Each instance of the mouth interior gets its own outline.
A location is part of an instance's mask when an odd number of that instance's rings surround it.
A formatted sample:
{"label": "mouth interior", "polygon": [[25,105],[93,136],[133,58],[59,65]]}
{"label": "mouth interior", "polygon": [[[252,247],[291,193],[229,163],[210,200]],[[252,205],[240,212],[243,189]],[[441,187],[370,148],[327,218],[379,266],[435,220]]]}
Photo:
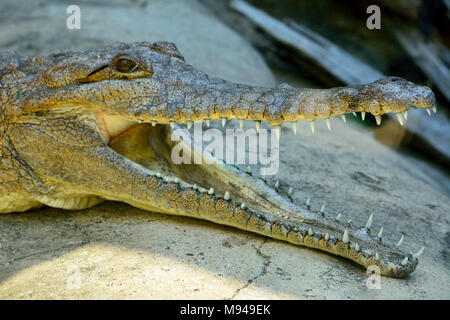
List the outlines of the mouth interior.
{"label": "mouth interior", "polygon": [[[184,137],[182,142],[170,140],[172,131],[169,125],[161,124],[154,126],[145,123],[134,126],[121,134],[110,142],[111,148],[125,157],[153,172],[171,180],[178,178],[181,184],[192,187],[197,186],[200,192],[208,192],[212,187],[215,194],[223,196],[226,192],[230,193],[232,198],[239,203],[245,202],[250,207],[266,210],[273,210],[274,206],[281,212],[293,212],[273,189],[268,188],[261,179],[255,179],[252,175],[220,161],[212,164],[193,164],[194,153],[200,153],[205,157],[213,158],[210,154],[204,154],[203,151],[193,146],[189,137]],[[185,143],[184,150],[191,149],[191,163],[174,164],[171,158],[172,148],[179,143]]]}

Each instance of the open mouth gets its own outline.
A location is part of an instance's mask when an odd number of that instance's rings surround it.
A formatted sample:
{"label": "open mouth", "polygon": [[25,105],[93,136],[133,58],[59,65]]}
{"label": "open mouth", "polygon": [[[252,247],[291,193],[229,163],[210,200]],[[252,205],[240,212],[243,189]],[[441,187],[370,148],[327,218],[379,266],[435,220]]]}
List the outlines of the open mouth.
{"label": "open mouth", "polygon": [[[289,194],[283,195],[279,193],[277,185],[270,187],[263,177],[227,164],[219,160],[212,164],[196,164],[192,161],[188,164],[175,164],[172,160],[171,153],[176,143],[184,143],[184,150],[190,150],[190,156],[200,155],[211,160],[212,155],[196,147],[189,135],[184,135],[181,141],[172,141],[171,136],[173,131],[182,128],[178,125],[141,123],[132,126],[111,140],[109,146],[123,156],[145,168],[149,175],[155,176],[163,183],[168,183],[182,193],[187,193],[199,202],[206,201],[212,209],[208,211],[200,207],[195,210],[199,218],[244,229],[285,241],[318,249],[348,258],[365,267],[376,266],[381,274],[394,277],[404,277],[416,268],[421,251],[414,255],[403,252],[400,248],[403,238],[396,246],[387,244],[382,241],[382,231],[371,234],[372,215],[365,226],[357,227],[350,223],[341,221],[339,216],[330,216],[321,210],[311,211],[308,201],[301,204],[294,204]],[[128,202],[136,207],[149,208],[138,203]],[[155,208],[155,211],[164,212],[164,208]]]}

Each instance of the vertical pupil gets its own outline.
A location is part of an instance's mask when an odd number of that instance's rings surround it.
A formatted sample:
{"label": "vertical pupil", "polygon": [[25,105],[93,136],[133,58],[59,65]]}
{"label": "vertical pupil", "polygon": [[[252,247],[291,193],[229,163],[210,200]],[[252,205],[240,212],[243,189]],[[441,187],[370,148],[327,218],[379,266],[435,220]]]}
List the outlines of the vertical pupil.
{"label": "vertical pupil", "polygon": [[121,59],[119,63],[119,65],[120,71],[124,72],[128,72],[129,71],[133,68],[134,64],[132,61],[125,59]]}

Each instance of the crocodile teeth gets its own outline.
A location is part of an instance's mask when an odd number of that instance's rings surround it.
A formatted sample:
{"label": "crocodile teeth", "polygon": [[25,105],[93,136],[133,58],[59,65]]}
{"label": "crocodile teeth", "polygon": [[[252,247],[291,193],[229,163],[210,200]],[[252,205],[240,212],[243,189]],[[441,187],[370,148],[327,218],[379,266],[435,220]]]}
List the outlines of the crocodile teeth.
{"label": "crocodile teeth", "polygon": [[377,125],[380,125],[382,120],[381,116],[379,115],[375,116],[375,117]]}
{"label": "crocodile teeth", "polygon": [[248,164],[246,172],[249,174],[251,174],[251,168]]}
{"label": "crocodile teeth", "polygon": [[325,205],[326,204],[322,204],[321,208],[320,209],[320,213],[324,214],[322,213],[324,213]]}
{"label": "crocodile teeth", "polygon": [[379,255],[377,252],[375,255],[375,261],[379,261],[380,257],[379,259]]}
{"label": "crocodile teeth", "polygon": [[156,126],[157,122],[154,120],[152,120],[151,123],[152,126]]}
{"label": "crocodile teeth", "polygon": [[431,116],[431,111],[429,109],[425,109],[428,115]]}
{"label": "crocodile teeth", "polygon": [[347,229],[345,229],[344,234],[342,239],[343,243],[347,244],[349,242],[349,238]]}
{"label": "crocodile teeth", "polygon": [[400,264],[403,266],[405,266],[408,262],[408,257],[405,257],[401,262]]}
{"label": "crocodile teeth", "polygon": [[310,197],[307,197],[306,202],[306,206],[309,207],[310,205]]}
{"label": "crocodile teeth", "polygon": [[256,131],[258,134],[260,129],[261,123],[261,121],[256,121],[254,122],[255,124]]}
{"label": "crocodile teeth", "polygon": [[224,198],[223,196],[224,200],[228,201],[229,199],[230,201],[230,193],[227,191],[224,196]]}
{"label": "crocodile teeth", "polygon": [[297,122],[293,121],[292,124],[292,130],[295,135],[297,134]]}
{"label": "crocodile teeth", "polygon": [[222,127],[225,127],[227,119],[224,117],[221,119]]}
{"label": "crocodile teeth", "polygon": [[347,222],[349,225],[352,221],[352,219],[349,219]]}
{"label": "crocodile teeth", "polygon": [[189,121],[185,124],[187,124],[187,128],[188,130],[192,127],[193,123],[192,121]]}
{"label": "crocodile teeth", "polygon": [[433,106],[432,109],[434,113],[437,113],[437,109],[436,106]]}
{"label": "crocodile teeth", "polygon": [[403,113],[404,119],[407,120],[407,111],[406,109]]}
{"label": "crocodile teeth", "polygon": [[424,252],[425,247],[422,247],[418,252],[412,255],[413,258],[418,258],[421,254],[422,256],[423,250]]}
{"label": "crocodile teeth", "polygon": [[356,115],[357,117],[356,112],[352,112],[352,113],[356,118]]}
{"label": "crocodile teeth", "polygon": [[310,121],[309,124],[310,122],[310,126],[312,133],[313,135],[315,131],[315,128],[314,121]]}
{"label": "crocodile teeth", "polygon": [[272,129],[275,131],[276,136],[279,142],[280,139],[281,133],[281,126],[276,126]]}
{"label": "crocodile teeth", "polygon": [[311,226],[308,231],[308,234],[311,236],[313,236],[314,233],[313,232],[311,228]]}
{"label": "crocodile teeth", "polygon": [[373,215],[372,213],[369,217],[369,218],[365,226],[365,228],[370,229],[372,224],[373,219]]}
{"label": "crocodile teeth", "polygon": [[330,238],[328,233],[326,233],[325,236],[325,241],[328,241],[329,239]]}
{"label": "crocodile teeth", "polygon": [[138,119],[138,123],[141,124],[145,121],[141,119]]}
{"label": "crocodile teeth", "polygon": [[380,239],[382,238],[383,228],[382,226],[381,228],[378,234],[377,233],[377,238]]}
{"label": "crocodile teeth", "polygon": [[341,217],[342,219],[342,214],[340,213],[336,216],[336,220],[339,221],[340,221]]}
{"label": "crocodile teeth", "polygon": [[404,125],[402,115],[400,113],[396,113],[396,116],[399,122],[402,126]]}
{"label": "crocodile teeth", "polygon": [[330,132],[331,130],[331,124],[329,119],[327,117],[325,120],[324,118],[327,127]]}
{"label": "crocodile teeth", "polygon": [[361,117],[363,121],[365,120],[366,112],[367,111],[361,111]]}
{"label": "crocodile teeth", "polygon": [[241,203],[240,207],[241,209],[245,209],[246,208],[246,204],[245,203]]}
{"label": "crocodile teeth", "polygon": [[402,245],[404,238],[403,234],[400,239],[396,245],[398,247],[400,247]]}
{"label": "crocodile teeth", "polygon": [[344,122],[345,123],[346,123],[346,119],[345,115],[341,115],[341,117]]}
{"label": "crocodile teeth", "polygon": [[263,173],[263,175],[261,175],[261,181],[262,179],[265,183],[266,179],[266,177]]}
{"label": "crocodile teeth", "polygon": [[355,252],[359,252],[360,248],[358,243],[356,243],[354,249]]}
{"label": "crocodile teeth", "polygon": [[175,178],[174,181],[174,183],[179,184],[180,182],[179,178]]}
{"label": "crocodile teeth", "polygon": [[279,185],[279,181],[278,179],[275,183],[274,187],[278,192]]}
{"label": "crocodile teeth", "polygon": [[293,192],[293,188],[291,186],[288,191],[288,196],[291,196]]}
{"label": "crocodile teeth", "polygon": [[207,127],[209,128],[210,126],[210,121],[211,123],[210,119],[206,119],[205,122]]}
{"label": "crocodile teeth", "polygon": [[172,130],[173,129],[175,128],[175,122],[171,121],[170,120],[169,124]]}
{"label": "crocodile teeth", "polygon": [[214,188],[210,188],[208,192],[209,195],[213,195],[214,193]]}
{"label": "crocodile teeth", "polygon": [[243,119],[239,119],[239,123],[240,129],[243,129],[244,124],[244,120]]}

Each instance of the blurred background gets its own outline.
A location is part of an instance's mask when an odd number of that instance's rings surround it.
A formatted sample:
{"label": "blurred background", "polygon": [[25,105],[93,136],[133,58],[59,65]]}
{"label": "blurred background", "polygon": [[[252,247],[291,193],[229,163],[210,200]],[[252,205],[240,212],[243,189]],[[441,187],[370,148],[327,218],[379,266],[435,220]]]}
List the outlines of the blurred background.
{"label": "blurred background", "polygon": [[[277,77],[298,86],[320,88],[370,82],[382,75],[399,76],[416,83],[430,86],[436,95],[439,112],[429,117],[418,110],[411,110],[403,127],[394,116],[383,116],[382,124],[377,127],[374,116],[369,115],[363,122],[360,117],[352,119],[364,125],[373,127],[376,139],[393,148],[433,162],[448,174],[450,155],[450,128],[448,118],[450,95],[450,22],[450,1],[431,0],[371,1],[295,0],[254,0],[242,1],[214,0],[201,0],[222,20],[250,41],[263,55]],[[380,10],[380,29],[368,29],[366,22],[372,14],[365,11],[371,5],[377,5]]]}

